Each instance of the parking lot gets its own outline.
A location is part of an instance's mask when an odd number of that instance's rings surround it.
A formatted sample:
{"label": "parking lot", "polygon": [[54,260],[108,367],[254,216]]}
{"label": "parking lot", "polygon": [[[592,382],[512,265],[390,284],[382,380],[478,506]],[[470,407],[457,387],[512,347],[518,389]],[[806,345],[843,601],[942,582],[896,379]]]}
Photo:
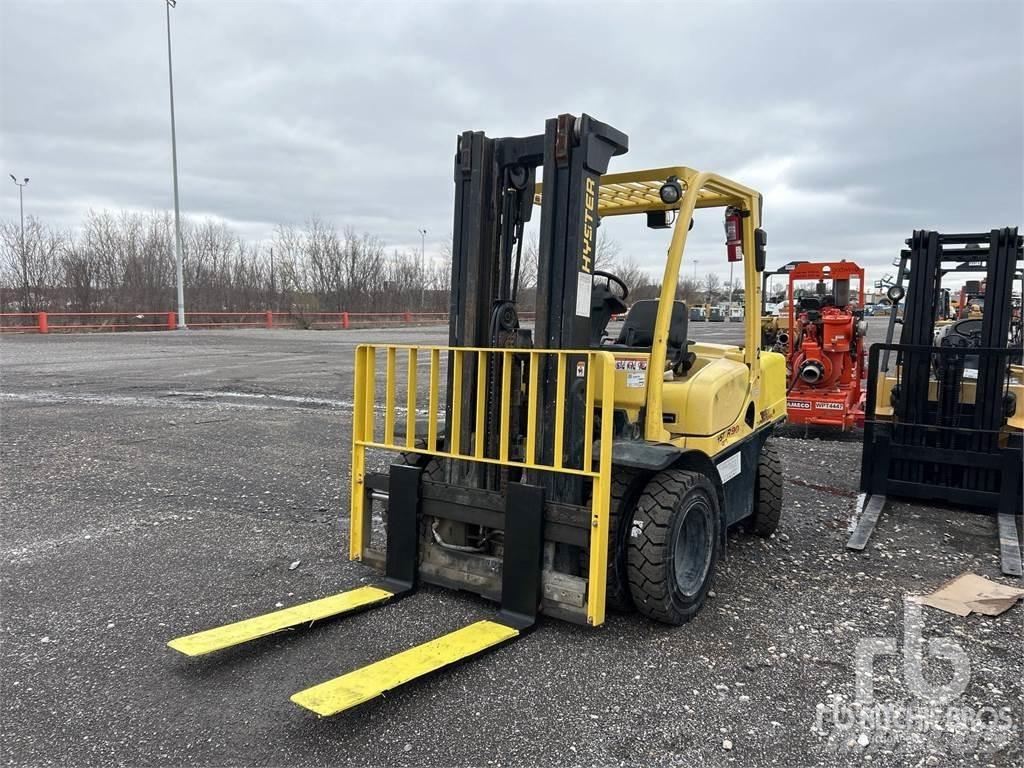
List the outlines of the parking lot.
{"label": "parking lot", "polygon": [[[844,549],[858,486],[861,451],[857,439],[822,439],[786,431],[779,438],[786,478],[784,519],[778,536],[766,541],[734,532],[705,611],[677,629],[619,614],[596,630],[547,619],[523,639],[339,717],[320,720],[289,702],[292,693],[490,614],[494,607],[481,599],[428,587],[404,601],[303,632],[278,636],[202,660],[186,660],[165,647],[169,638],[326,595],[373,580],[373,571],[346,559],[353,350],[361,340],[443,344],[446,328],[345,331],[261,331],[13,336],[0,339],[2,460],[2,730],[0,760],[16,764],[275,765],[787,765],[824,764],[1020,766],[1024,761],[1022,696],[1024,605],[997,617],[959,617],[924,608],[925,638],[950,637],[967,652],[971,679],[962,701],[971,707],[1009,707],[1013,727],[997,734],[913,733],[889,743],[873,743],[831,721],[832,705],[854,698],[854,651],[862,638],[892,638],[903,648],[905,596],[927,593],[966,570],[1001,582],[994,520],[962,511],[893,503],[863,554]],[[902,652],[875,661],[877,700],[909,702]],[[692,324],[691,339],[739,341],[740,324]],[[950,666],[925,655],[928,679],[945,679]],[[884,319],[871,321],[872,341],[880,341]]]}

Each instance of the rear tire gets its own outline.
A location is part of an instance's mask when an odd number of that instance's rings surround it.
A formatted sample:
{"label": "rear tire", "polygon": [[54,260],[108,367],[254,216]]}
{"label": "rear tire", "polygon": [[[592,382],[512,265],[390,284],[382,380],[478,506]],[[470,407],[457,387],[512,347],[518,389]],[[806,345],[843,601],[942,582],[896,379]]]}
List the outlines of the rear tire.
{"label": "rear tire", "polygon": [[629,529],[627,558],[630,593],[637,610],[647,617],[667,624],[678,625],[688,622],[699,612],[710,588],[720,551],[721,517],[716,487],[713,481],[702,472],[674,469],[660,472],[651,479],[638,499]]}
{"label": "rear tire", "polygon": [[781,462],[777,449],[771,441],[766,441],[763,446],[758,461],[754,495],[754,507],[752,515],[746,521],[746,530],[763,538],[768,538],[775,533],[780,523],[783,503],[783,488]]}

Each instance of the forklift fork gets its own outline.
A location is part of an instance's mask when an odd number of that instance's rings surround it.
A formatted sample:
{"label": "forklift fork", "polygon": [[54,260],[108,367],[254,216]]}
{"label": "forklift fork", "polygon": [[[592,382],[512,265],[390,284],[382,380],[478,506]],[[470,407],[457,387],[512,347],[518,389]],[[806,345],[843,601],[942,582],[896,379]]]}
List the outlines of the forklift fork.
{"label": "forklift fork", "polygon": [[[506,514],[505,553],[500,611],[495,618],[479,621],[356,670],[298,692],[291,697],[291,701],[322,716],[338,714],[408,682],[524,635],[535,623],[540,599],[544,488],[513,482],[508,489],[507,511],[515,510],[515,514]],[[317,622],[384,604],[415,592],[417,584],[420,480],[422,468],[395,464],[390,471],[385,578],[378,585],[361,587],[324,598],[172,640],[167,645],[188,656],[200,656],[291,629],[308,628]]]}
{"label": "forklift fork", "polygon": [[378,606],[409,594],[415,590],[417,573],[417,517],[420,468],[393,464],[390,478],[393,497],[397,503],[389,511],[385,578],[376,586],[366,586],[230,624],[174,639],[168,643],[169,647],[188,656],[199,656],[232,647],[286,630],[310,627],[317,622]]}
{"label": "forklift fork", "polygon": [[369,665],[301,691],[291,696],[291,701],[322,716],[331,716],[375,698],[406,683],[520,637],[534,626],[540,597],[540,576],[543,530],[543,488],[513,482],[509,487],[507,510],[515,509],[515,514],[506,514],[505,555],[503,570],[501,608],[496,618],[479,621]]}

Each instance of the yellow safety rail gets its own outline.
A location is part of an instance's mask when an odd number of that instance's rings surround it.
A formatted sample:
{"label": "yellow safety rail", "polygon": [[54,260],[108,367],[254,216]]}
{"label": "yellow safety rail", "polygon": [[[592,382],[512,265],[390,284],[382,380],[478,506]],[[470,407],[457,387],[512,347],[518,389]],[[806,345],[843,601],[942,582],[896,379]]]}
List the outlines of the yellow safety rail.
{"label": "yellow safety rail", "polygon": [[[390,345],[360,345],[356,351],[355,382],[355,409],[353,420],[350,541],[350,559],[361,560],[369,535],[369,518],[365,505],[365,453],[368,448],[424,454],[435,457],[579,476],[592,479],[589,575],[587,616],[589,625],[603,624],[605,605],[612,432],[614,407],[614,358],[609,352],[586,350],[582,351]],[[538,460],[538,423],[539,373],[543,365],[554,362],[559,392],[565,392],[569,374],[580,378],[586,373],[584,434],[593,435],[596,413],[600,422],[600,448],[595,469],[593,450],[585,450],[581,467],[564,466],[563,436],[566,414],[564,397],[555,402],[555,436],[552,462]],[[449,404],[451,441],[447,451],[438,449],[438,424],[442,355],[451,367],[452,393],[463,392],[464,371],[476,370],[475,383],[476,401],[475,413],[467,414],[460,395]],[[514,386],[511,375],[514,360],[528,358],[528,373],[518,390],[528,414],[523,456],[513,458],[510,443],[510,412]],[[488,362],[501,359],[501,374],[496,391],[500,399],[500,433],[496,455],[488,455],[485,424]],[[419,407],[424,404],[429,427],[418,436],[416,421]],[[471,445],[460,444],[465,419],[471,419]],[[405,434],[396,439],[396,419],[404,409]],[[384,359],[383,394],[379,397],[378,359]],[[426,367],[426,397],[421,397],[420,368]],[[406,381],[399,381],[398,362],[404,357]],[[377,407],[383,406],[383,424],[378,427]],[[404,388],[404,398],[399,406],[398,393]],[[417,445],[417,438],[425,438],[425,445]]]}

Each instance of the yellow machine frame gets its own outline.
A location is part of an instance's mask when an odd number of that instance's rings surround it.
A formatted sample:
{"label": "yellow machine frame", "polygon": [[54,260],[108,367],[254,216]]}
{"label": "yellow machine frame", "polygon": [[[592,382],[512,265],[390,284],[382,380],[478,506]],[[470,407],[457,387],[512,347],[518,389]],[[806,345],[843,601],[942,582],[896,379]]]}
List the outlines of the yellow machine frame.
{"label": "yellow machine frame", "polygon": [[[665,429],[664,418],[667,407],[694,417],[706,414],[707,397],[687,408],[689,393],[674,391],[666,398],[665,377],[669,328],[688,231],[680,222],[689,222],[697,208],[734,207],[744,210],[743,241],[751,252],[760,219],[761,197],[756,191],[718,175],[677,166],[602,176],[599,188],[598,212],[601,217],[678,210],[667,255],[651,351],[551,350],[521,350],[405,345],[362,345],[357,349],[355,407],[352,449],[350,559],[363,560],[369,541],[370,512],[365,503],[365,451],[377,449],[584,476],[593,481],[586,623],[594,627],[604,622],[608,533],[608,499],[612,467],[612,411],[618,406],[637,416],[645,408],[642,440],[702,453],[710,459],[750,436],[754,431],[785,418],[784,356],[759,350],[761,319],[757,312],[745,313],[745,347],[700,343],[690,345],[702,365],[718,361],[745,365],[743,393],[726,391],[721,377],[712,380],[714,401],[742,398],[731,421],[699,434],[681,435]],[[602,432],[596,471],[588,452],[584,468],[563,467],[560,456],[566,404],[557,402],[555,464],[536,462],[536,407],[538,362],[545,356],[556,358],[559,387],[565,386],[567,359],[586,357],[588,369],[600,375],[588,377],[585,435],[593,433],[595,410],[600,407]],[[459,393],[467,357],[504,356],[506,374],[501,384],[501,440],[498,456],[486,456],[482,439],[469,446],[458,446],[459,427],[464,417],[460,400],[450,403],[453,423],[449,431],[456,441],[449,451],[438,450],[436,416],[440,408],[441,354],[449,357],[455,383],[452,390]],[[529,409],[525,462],[509,459],[508,419],[511,390],[508,361],[514,356],[530,355],[530,379],[523,391]],[[760,286],[753,252],[743,256],[744,285],[752,292],[747,306],[760,306]],[[617,362],[642,361],[647,371],[642,397],[627,384],[628,366],[618,367]],[[472,416],[476,434],[482,434],[486,365],[477,364],[477,409]],[[384,351],[383,432],[379,437],[374,430],[378,398],[377,357]],[[663,203],[658,192],[667,178],[675,176],[684,193],[674,206]],[[399,390],[403,390],[406,413],[405,435],[395,436],[395,416]],[[427,434],[416,434],[416,405],[426,402]],[[428,360],[426,397],[419,393],[418,366]],[[766,364],[781,371],[767,387],[762,387],[762,368]],[[399,352],[406,358],[407,376],[403,382],[397,374]],[[744,415],[750,402],[756,405],[753,423],[747,424]],[[538,182],[535,205],[542,202],[543,186]]]}

